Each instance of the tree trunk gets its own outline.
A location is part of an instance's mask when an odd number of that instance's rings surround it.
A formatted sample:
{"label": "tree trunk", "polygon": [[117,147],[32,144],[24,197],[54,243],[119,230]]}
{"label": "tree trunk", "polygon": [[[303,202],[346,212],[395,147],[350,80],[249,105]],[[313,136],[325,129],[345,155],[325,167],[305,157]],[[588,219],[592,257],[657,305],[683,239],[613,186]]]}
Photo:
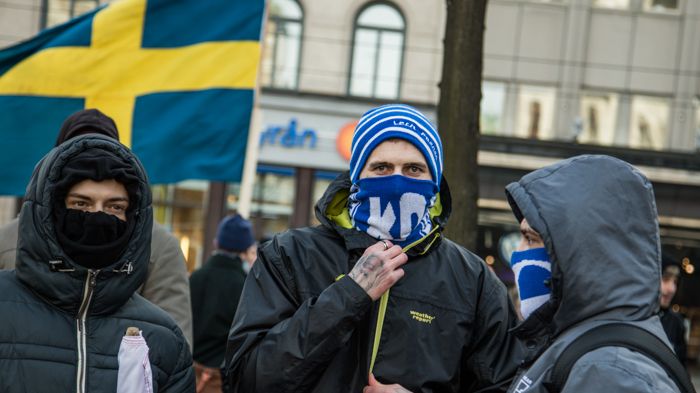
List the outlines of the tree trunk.
{"label": "tree trunk", "polygon": [[444,43],[443,71],[440,86],[440,101],[438,107],[438,127],[443,143],[445,162],[444,173],[450,186],[453,210],[445,233],[449,238],[471,250],[475,250],[477,244],[478,194],[478,170],[477,159],[480,130],[479,126],[483,59],[483,42],[487,0],[446,0],[447,14]]}

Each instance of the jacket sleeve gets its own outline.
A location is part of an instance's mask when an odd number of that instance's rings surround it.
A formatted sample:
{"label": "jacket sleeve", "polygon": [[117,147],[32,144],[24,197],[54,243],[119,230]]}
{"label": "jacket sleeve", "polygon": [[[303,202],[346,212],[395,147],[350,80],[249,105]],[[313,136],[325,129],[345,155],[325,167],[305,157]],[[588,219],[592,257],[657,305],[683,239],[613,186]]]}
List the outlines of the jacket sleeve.
{"label": "jacket sleeve", "polygon": [[195,393],[195,380],[194,369],[192,363],[192,357],[187,343],[181,335],[179,335],[181,342],[180,349],[177,362],[171,373],[165,386],[159,387],[158,393]]}
{"label": "jacket sleeve", "polygon": [[313,388],[338,349],[348,342],[358,323],[371,306],[371,299],[360,286],[347,276],[331,284],[317,296],[300,301],[290,269],[293,263],[275,248],[274,240],[259,253],[258,259],[246,281],[229,336],[224,371],[225,385],[229,392],[305,392]]}
{"label": "jacket sleeve", "polygon": [[189,345],[192,346],[192,316],[188,275],[185,260],[176,238],[162,227],[155,223],[153,233],[151,259],[149,266],[149,271],[147,279],[140,291],[141,295],[167,312],[175,321],[182,331]]}
{"label": "jacket sleeve", "polygon": [[685,338],[686,336],[686,329],[683,321],[683,317],[678,314],[679,320],[677,336],[679,339],[673,344],[674,350],[682,365],[686,367],[687,361],[687,343]]}
{"label": "jacket sleeve", "polygon": [[475,379],[475,384],[462,387],[462,391],[495,392],[505,392],[513,378],[525,355],[525,348],[509,330],[517,324],[518,320],[512,304],[505,287],[495,275],[485,267],[485,263],[478,261],[482,267],[482,276],[481,287],[478,295],[472,344],[467,349],[465,356],[467,360],[463,367],[463,380],[467,381],[471,378]]}

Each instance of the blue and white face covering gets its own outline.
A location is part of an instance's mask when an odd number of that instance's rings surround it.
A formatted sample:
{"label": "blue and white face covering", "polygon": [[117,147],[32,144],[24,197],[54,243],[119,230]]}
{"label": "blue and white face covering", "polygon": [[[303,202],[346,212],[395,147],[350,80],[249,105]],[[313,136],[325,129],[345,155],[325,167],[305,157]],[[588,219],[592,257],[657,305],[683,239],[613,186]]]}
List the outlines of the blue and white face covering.
{"label": "blue and white face covering", "polygon": [[512,253],[511,260],[511,266],[515,275],[515,279],[519,292],[521,314],[525,320],[538,308],[548,301],[551,295],[551,288],[544,283],[551,279],[551,264],[549,257],[545,248],[535,248],[523,251],[516,251]]}
{"label": "blue and white face covering", "polygon": [[391,240],[403,247],[412,243],[427,235],[432,230],[432,222],[430,217],[429,210],[435,203],[437,191],[437,186],[433,181],[415,179],[400,175],[365,178],[359,180],[351,188],[351,194],[349,198],[349,211],[353,227],[367,233],[374,238]]}

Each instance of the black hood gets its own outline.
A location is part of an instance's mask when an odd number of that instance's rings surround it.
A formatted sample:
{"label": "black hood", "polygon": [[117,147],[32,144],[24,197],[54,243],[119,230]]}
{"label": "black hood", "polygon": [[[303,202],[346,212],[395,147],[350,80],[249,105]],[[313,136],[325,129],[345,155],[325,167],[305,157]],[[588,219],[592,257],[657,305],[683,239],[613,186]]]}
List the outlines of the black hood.
{"label": "black hood", "polygon": [[133,220],[133,232],[124,252],[117,261],[99,271],[89,314],[108,314],[121,307],[146,279],[150,251],[152,222],[151,195],[145,170],[134,154],[116,140],[101,135],[89,134],[71,139],[50,151],[36,166],[26,192],[19,220],[18,251],[16,269],[18,278],[36,293],[52,304],[71,313],[77,313],[89,270],[71,260],[61,247],[56,236],[54,223],[55,203],[57,193],[65,192],[66,181],[64,168],[76,158],[103,153],[127,164],[130,179],[129,190],[139,196],[130,208],[129,219]]}
{"label": "black hood", "polygon": [[652,185],[643,174],[626,162],[607,156],[586,155],[568,159],[532,172],[506,187],[507,197],[519,222],[524,218],[541,235],[552,263],[552,298],[535,312],[522,325],[532,331],[545,329],[556,335],[571,326],[585,320],[605,319],[609,320],[636,321],[648,318],[658,311],[661,255],[657,213]]}
{"label": "black hood", "polygon": [[85,109],[71,114],[62,124],[55,145],[55,147],[74,137],[91,133],[95,133],[108,136],[119,141],[119,135],[114,120],[96,109]]}

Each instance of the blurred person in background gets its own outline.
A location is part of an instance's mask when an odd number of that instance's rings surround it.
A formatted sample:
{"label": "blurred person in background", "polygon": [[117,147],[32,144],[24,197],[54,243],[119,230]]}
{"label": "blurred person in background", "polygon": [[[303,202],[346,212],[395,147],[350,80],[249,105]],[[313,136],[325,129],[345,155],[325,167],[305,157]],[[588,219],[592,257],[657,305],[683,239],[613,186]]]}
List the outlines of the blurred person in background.
{"label": "blurred person in background", "polygon": [[[161,225],[153,220],[150,260],[148,266],[148,274],[145,281],[138,291],[145,298],[160,307],[173,317],[183,332],[190,345],[192,341],[192,321],[189,286],[187,276],[186,262],[177,239]],[[96,109],[85,109],[70,115],[62,124],[55,145],[55,147],[72,138],[89,133],[95,133],[119,140],[119,134],[115,123],[112,119]],[[18,225],[19,219],[15,219],[0,227],[0,269],[14,269],[17,251]]]}
{"label": "blurred person in background", "polygon": [[662,259],[662,273],[660,291],[660,311],[659,315],[665,332],[674,349],[674,351],[683,365],[686,365],[687,349],[685,324],[683,316],[670,308],[672,300],[676,293],[678,281],[680,273],[680,266],[670,257],[664,255]]}
{"label": "blurred person in background", "polygon": [[190,284],[194,333],[193,352],[197,382],[197,393],[222,393],[221,368],[224,358],[228,334],[236,311],[247,273],[257,258],[257,247],[251,222],[236,214],[224,218],[219,224],[214,244],[215,250],[213,254],[200,269],[196,270],[190,277]]}

